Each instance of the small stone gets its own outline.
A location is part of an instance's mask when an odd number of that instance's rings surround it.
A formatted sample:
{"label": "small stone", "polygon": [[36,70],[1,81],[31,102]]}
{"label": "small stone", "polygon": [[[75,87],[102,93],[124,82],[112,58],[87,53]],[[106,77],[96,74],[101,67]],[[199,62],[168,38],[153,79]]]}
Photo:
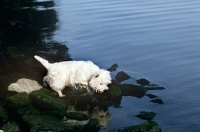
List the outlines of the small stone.
{"label": "small stone", "polygon": [[116,80],[120,82],[127,80],[132,77],[129,76],[129,75],[122,71],[120,73],[119,71],[115,77]]}

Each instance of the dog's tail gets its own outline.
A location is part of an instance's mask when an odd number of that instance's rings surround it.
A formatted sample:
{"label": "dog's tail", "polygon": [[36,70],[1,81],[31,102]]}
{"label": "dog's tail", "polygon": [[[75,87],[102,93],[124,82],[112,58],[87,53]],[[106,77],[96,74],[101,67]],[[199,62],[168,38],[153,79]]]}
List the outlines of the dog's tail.
{"label": "dog's tail", "polygon": [[48,68],[50,63],[46,60],[36,55],[33,57],[38,60],[47,70]]}

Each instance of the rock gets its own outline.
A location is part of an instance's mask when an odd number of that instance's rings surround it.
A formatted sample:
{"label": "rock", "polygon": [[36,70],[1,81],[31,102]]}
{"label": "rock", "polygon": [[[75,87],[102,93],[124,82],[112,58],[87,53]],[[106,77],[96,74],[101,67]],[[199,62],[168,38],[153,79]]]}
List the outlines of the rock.
{"label": "rock", "polygon": [[66,118],[71,119],[78,120],[79,121],[88,120],[88,119],[87,115],[79,112],[68,112],[65,114]]}
{"label": "rock", "polygon": [[157,96],[153,94],[147,94],[145,95],[152,99],[155,98],[157,98]]}
{"label": "rock", "polygon": [[140,111],[140,114],[137,114],[136,117],[146,120],[151,121],[157,114],[158,113],[145,111]]}
{"label": "rock", "polygon": [[87,124],[83,126],[83,131],[92,132],[98,132],[100,128],[99,121],[98,120],[94,118],[95,119],[91,119]]}
{"label": "rock", "polygon": [[68,107],[66,101],[61,98],[57,97],[53,97],[50,92],[49,90],[42,88],[42,89],[35,91],[31,93],[30,94],[30,100],[32,104],[32,106],[33,106],[41,112],[41,113],[50,114],[63,116],[66,112]]}
{"label": "rock", "polygon": [[125,130],[124,128],[122,132],[161,132],[162,131],[161,127],[157,123],[153,121],[148,121],[150,122],[146,122],[139,125],[133,125],[135,126],[126,127]]}
{"label": "rock", "polygon": [[129,79],[130,78],[131,78],[129,75],[122,71],[120,73],[119,71],[115,77],[116,80],[121,83],[121,82]]}
{"label": "rock", "polygon": [[109,85],[109,90],[105,91],[101,94],[102,93],[94,93],[94,96],[98,99],[99,103],[99,104],[108,106],[111,105],[119,105],[121,102],[122,97],[122,93],[120,88],[114,85]]}
{"label": "rock", "polygon": [[3,122],[8,121],[8,114],[5,108],[1,106],[0,107],[0,122]]}
{"label": "rock", "polygon": [[135,85],[131,84],[124,84],[120,85],[120,86],[122,93],[123,96],[134,96],[138,98],[140,98],[144,96],[146,91],[142,86]]}
{"label": "rock", "polygon": [[143,86],[151,84],[150,83],[147,79],[143,78],[142,78],[138,80],[136,80],[138,84],[142,85]]}
{"label": "rock", "polygon": [[22,121],[26,123],[30,130],[28,131],[33,132],[48,132],[46,131],[53,132],[59,132],[64,131],[62,132],[66,131],[69,132],[73,131],[73,129],[69,127],[65,126],[65,125],[62,120],[63,119],[59,119],[48,115],[40,115],[34,114],[31,114],[27,115],[23,115],[22,117]]}
{"label": "rock", "polygon": [[11,106],[15,108],[19,108],[24,107],[30,105],[29,95],[26,93],[19,93],[15,95],[8,98],[8,101]]}
{"label": "rock", "polygon": [[11,91],[15,91],[19,93],[25,92],[29,94],[30,92],[38,90],[42,88],[42,86],[38,84],[38,82],[36,81],[24,78],[19,79],[16,83],[13,83],[8,86],[8,90]]}
{"label": "rock", "polygon": [[149,102],[151,102],[161,104],[165,103],[160,99],[154,99]]}
{"label": "rock", "polygon": [[165,88],[156,84],[150,84],[150,85],[143,87],[147,90],[161,90],[165,89]]}
{"label": "rock", "polygon": [[118,66],[117,64],[113,64],[110,68],[106,69],[111,72],[112,72],[117,70]]}
{"label": "rock", "polygon": [[16,122],[8,122],[4,124],[1,128],[1,130],[3,130],[5,132],[20,132],[20,129]]}

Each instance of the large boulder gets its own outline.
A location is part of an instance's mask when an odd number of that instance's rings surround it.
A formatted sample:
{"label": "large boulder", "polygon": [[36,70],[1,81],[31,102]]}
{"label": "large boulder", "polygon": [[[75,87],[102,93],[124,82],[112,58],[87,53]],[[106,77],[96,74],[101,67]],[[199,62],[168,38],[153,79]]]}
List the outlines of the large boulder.
{"label": "large boulder", "polygon": [[53,96],[49,90],[42,88],[42,89],[35,91],[30,94],[30,100],[32,104],[32,106],[33,106],[37,109],[42,113],[48,114],[59,115],[63,116],[66,112],[68,107],[67,104],[67,103],[63,98],[55,97]]}
{"label": "large boulder", "polygon": [[11,91],[15,91],[19,93],[25,92],[29,94],[30,92],[38,90],[42,88],[42,86],[38,84],[38,82],[34,80],[23,78],[19,79],[16,83],[13,83],[8,86],[8,90]]}

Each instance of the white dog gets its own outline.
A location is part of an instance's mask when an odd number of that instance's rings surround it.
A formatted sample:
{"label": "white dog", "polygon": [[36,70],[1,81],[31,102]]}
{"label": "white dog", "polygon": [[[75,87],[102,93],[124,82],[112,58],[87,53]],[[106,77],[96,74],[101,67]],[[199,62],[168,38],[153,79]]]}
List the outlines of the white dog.
{"label": "white dog", "polygon": [[48,83],[50,87],[58,93],[60,97],[66,96],[62,94],[62,90],[67,86],[73,87],[77,89],[85,89],[89,92],[90,92],[90,88],[94,89],[96,92],[100,92],[101,93],[105,91],[103,90],[108,90],[108,86],[107,85],[111,83],[111,79],[110,72],[106,70],[102,69],[101,69],[96,65],[90,61],[67,61],[55,63],[50,63],[46,60],[40,57],[35,55],[34,57],[46,68],[48,72],[46,76],[42,79],[44,83]]}

